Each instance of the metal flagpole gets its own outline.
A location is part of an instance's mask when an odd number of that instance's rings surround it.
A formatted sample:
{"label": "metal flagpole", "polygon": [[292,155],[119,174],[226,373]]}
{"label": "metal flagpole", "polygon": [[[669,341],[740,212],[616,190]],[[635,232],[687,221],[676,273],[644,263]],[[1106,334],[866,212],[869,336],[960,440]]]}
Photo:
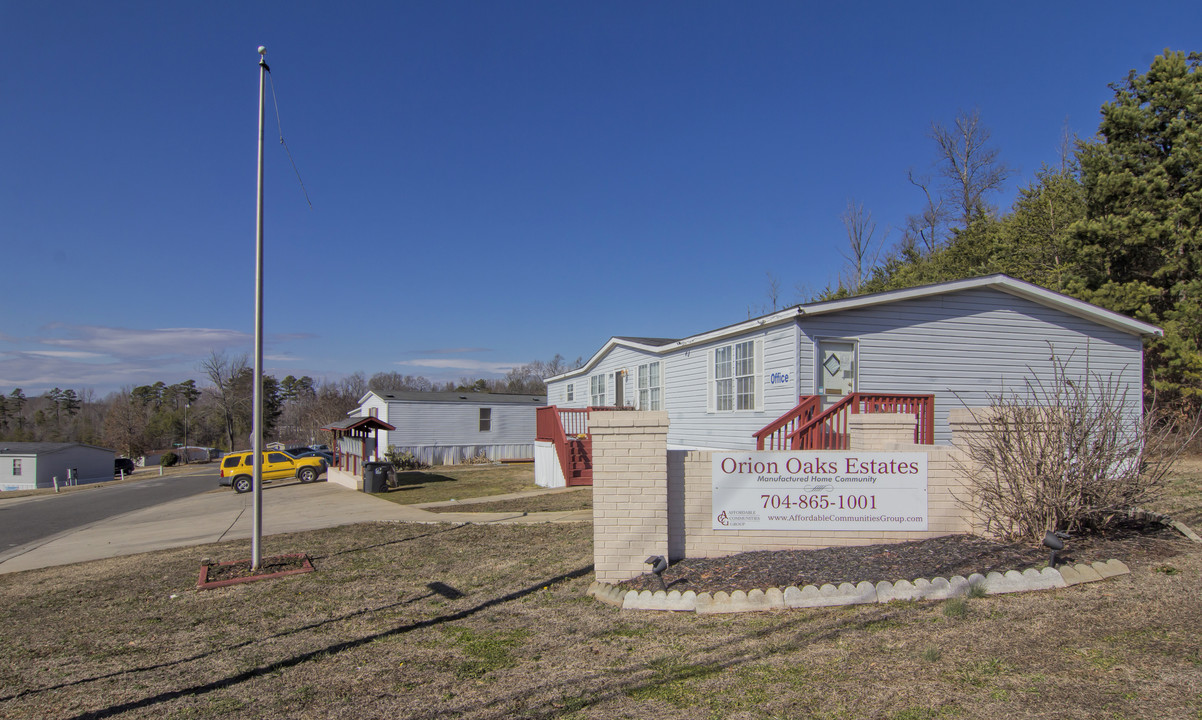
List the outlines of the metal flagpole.
{"label": "metal flagpole", "polygon": [[260,56],[260,87],[258,129],[258,162],[257,189],[255,311],[252,433],[253,455],[253,514],[252,569],[257,570],[261,564],[262,501],[263,433],[263,400],[262,396],[263,360],[263,198],[264,176],[264,130],[266,75],[269,69],[265,61],[266,48],[261,46],[257,49]]}

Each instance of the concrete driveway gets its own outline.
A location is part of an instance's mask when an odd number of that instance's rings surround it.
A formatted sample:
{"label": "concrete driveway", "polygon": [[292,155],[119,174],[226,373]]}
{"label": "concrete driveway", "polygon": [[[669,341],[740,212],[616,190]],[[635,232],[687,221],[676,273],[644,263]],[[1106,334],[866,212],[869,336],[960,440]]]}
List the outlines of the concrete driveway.
{"label": "concrete driveway", "polygon": [[[166,549],[250,538],[253,531],[253,493],[237,494],[227,488],[214,491],[123,514],[0,553],[0,574]],[[432,513],[413,506],[406,506],[330,483],[293,483],[267,485],[263,491],[263,536],[378,521],[429,523],[522,523],[591,521],[591,510],[547,513]],[[21,503],[25,498],[2,502]],[[545,490],[516,495],[539,494]]]}

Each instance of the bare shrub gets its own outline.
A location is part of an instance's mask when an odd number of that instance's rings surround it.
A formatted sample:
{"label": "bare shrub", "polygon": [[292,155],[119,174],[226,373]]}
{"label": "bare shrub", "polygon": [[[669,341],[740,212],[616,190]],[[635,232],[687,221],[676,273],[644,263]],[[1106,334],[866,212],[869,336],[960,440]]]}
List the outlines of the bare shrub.
{"label": "bare shrub", "polygon": [[1066,362],[1052,357],[1053,372],[1050,379],[1029,381],[1024,394],[991,396],[988,408],[971,409],[977,428],[957,439],[968,456],[958,467],[968,481],[968,494],[961,500],[984,524],[984,533],[1009,541],[1023,540],[1040,541],[1048,530],[1076,531],[1105,528],[1126,512],[1155,498],[1174,462],[1198,433],[1198,421],[1183,431],[1178,420],[1163,413],[1153,404],[1140,419],[1138,398],[1128,398],[1128,389],[1114,378],[1087,372],[1080,377],[1070,376]]}
{"label": "bare shrub", "polygon": [[411,452],[406,451],[402,451],[391,445],[384,455],[386,459],[397,471],[406,471],[426,469],[430,466],[421,461],[418,457]]}

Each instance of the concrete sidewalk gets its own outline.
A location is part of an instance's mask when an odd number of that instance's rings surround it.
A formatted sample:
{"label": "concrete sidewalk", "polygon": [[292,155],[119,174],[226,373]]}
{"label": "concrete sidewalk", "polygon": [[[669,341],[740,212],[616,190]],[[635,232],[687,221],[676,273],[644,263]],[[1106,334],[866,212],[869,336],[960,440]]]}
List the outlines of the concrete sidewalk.
{"label": "concrete sidewalk", "polygon": [[[0,574],[174,548],[250,538],[253,532],[253,494],[237,494],[225,488],[121,515],[0,553]],[[312,484],[273,484],[263,488],[263,536],[378,521],[425,523],[512,523],[579,522],[592,520],[592,510],[539,513],[433,513],[414,506],[403,505],[325,482]],[[547,491],[532,491],[480,500],[492,500],[541,494]],[[42,498],[30,498],[31,503]]]}

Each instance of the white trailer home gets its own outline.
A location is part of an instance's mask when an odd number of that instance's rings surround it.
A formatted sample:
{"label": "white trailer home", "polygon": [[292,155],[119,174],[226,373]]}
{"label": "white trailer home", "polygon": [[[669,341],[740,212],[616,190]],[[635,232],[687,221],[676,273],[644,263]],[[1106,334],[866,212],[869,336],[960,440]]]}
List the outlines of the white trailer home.
{"label": "white trailer home", "polygon": [[579,369],[547,379],[548,408],[540,409],[535,481],[544,486],[590,483],[587,417],[590,408],[629,408],[667,411],[669,449],[840,449],[846,441],[846,415],[863,412],[907,412],[916,415],[915,441],[923,443],[949,442],[948,410],[959,407],[988,405],[992,395],[1027,392],[1028,384],[1051,378],[1054,358],[1076,376],[1093,375],[1117,381],[1125,390],[1134,417],[1140,414],[1144,337],[1162,334],[1157,327],[1001,274],[800,306],[680,339],[613,337]]}
{"label": "white trailer home", "polygon": [[383,393],[368,392],[360,401],[360,407],[351,413],[351,417],[374,417],[392,426],[394,430],[379,430],[378,446],[380,456],[390,447],[413,454],[427,464],[456,464],[482,455],[492,460],[528,460],[534,457],[536,409],[546,404],[544,396],[462,392],[417,392]]}
{"label": "white trailer home", "polygon": [[60,485],[71,483],[79,484],[113,480],[115,461],[116,454],[114,450],[73,442],[60,443],[48,442],[0,442],[0,491],[53,488],[56,477]]}

